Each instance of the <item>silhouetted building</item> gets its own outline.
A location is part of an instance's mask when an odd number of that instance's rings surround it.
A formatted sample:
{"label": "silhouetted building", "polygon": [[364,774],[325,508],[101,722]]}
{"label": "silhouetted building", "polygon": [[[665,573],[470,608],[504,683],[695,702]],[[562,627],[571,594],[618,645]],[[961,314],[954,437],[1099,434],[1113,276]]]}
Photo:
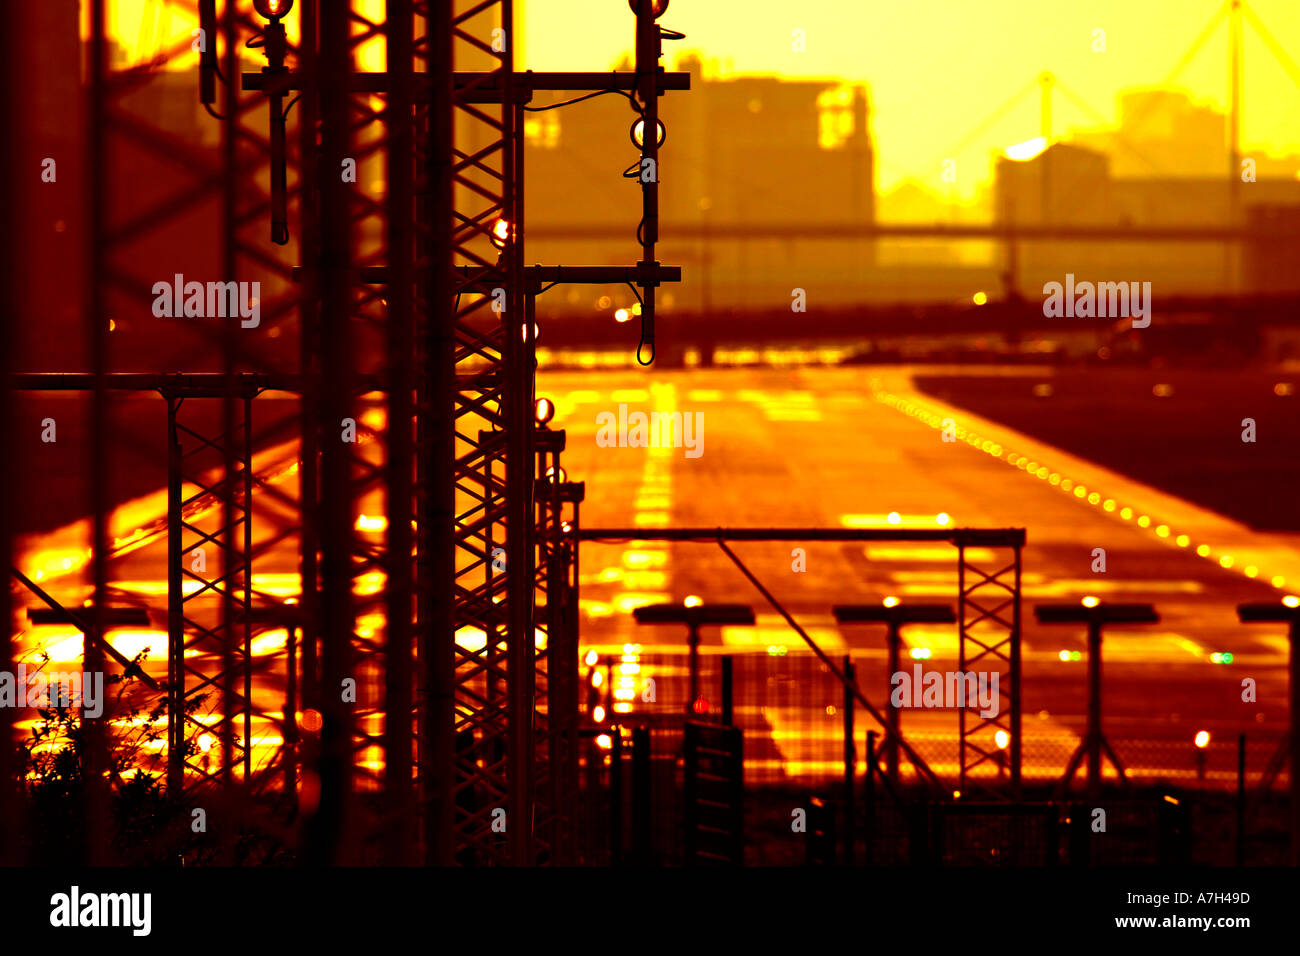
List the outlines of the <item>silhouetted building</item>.
{"label": "silhouetted building", "polygon": [[[824,82],[755,77],[721,79],[701,78],[699,59],[686,58],[677,67],[692,72],[692,92],[660,100],[666,135],[660,162],[661,259],[688,267],[690,281],[679,289],[665,291],[664,298],[682,296],[681,304],[723,311],[748,306],[771,307],[790,302],[793,287],[805,288],[810,298],[824,300],[841,293],[874,263],[870,240],[817,240],[815,231],[826,225],[874,222],[874,156],[869,134],[867,90]],[[529,187],[526,196],[529,262],[624,262],[638,251],[633,224],[639,220],[641,199],[637,181],[620,175],[640,158],[628,132],[637,116],[620,96],[607,96],[552,111],[531,113],[527,127]],[[808,231],[788,238],[746,240],[707,238],[708,229],[763,225]],[[612,297],[604,312],[629,303],[619,290],[569,289],[568,305],[590,307],[607,294]],[[556,231],[609,226],[626,227],[626,240],[554,238]],[[690,227],[704,236],[690,241],[673,234],[680,227]]]}
{"label": "silhouetted building", "polygon": [[[1002,223],[1184,227],[1231,226],[1234,197],[1240,205],[1240,225],[1264,229],[1281,215],[1277,210],[1300,205],[1300,180],[1262,177],[1251,183],[1228,178],[1226,168],[1215,177],[1116,178],[1109,156],[1073,145],[1057,143],[1029,161],[1000,158],[996,167],[995,204],[997,219]],[[1300,289],[1300,246],[1271,240],[1245,244],[1245,250],[1229,259],[1222,242],[1156,241],[1038,241],[1017,242],[1014,261],[1018,289],[1030,296],[1047,281],[1058,281],[1068,272],[1087,279],[1150,281],[1164,293],[1201,293]],[[1267,248],[1264,260],[1272,265],[1262,269],[1260,251]]]}
{"label": "silhouetted building", "polygon": [[1080,145],[1104,152],[1111,157],[1111,174],[1118,179],[1133,177],[1210,177],[1226,175],[1226,117],[1210,108],[1194,104],[1186,94],[1172,90],[1154,89],[1129,92],[1120,96],[1120,125],[1118,130],[1079,134],[1073,138]]}

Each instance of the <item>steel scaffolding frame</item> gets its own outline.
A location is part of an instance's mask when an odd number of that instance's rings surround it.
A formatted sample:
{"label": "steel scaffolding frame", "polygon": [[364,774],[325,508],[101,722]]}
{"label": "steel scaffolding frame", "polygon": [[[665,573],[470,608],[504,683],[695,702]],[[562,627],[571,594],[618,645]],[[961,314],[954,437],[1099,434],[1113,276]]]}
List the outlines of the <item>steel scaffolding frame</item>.
{"label": "steel scaffolding frame", "polygon": [[[200,57],[203,100],[220,122],[219,160],[123,107],[120,97],[191,46],[179,42],[143,70],[108,70],[108,0],[92,0],[87,174],[90,203],[84,326],[93,351],[91,372],[27,372],[14,378],[16,388],[85,391],[91,405],[92,602],[84,617],[87,670],[104,667],[103,618],[112,562],[139,547],[167,542],[167,783],[176,793],[218,788],[243,825],[254,816],[247,799],[279,791],[282,813],[265,821],[279,832],[297,817],[304,860],[319,862],[526,864],[567,860],[577,782],[576,545],[568,538],[584,489],[561,478],[562,435],[534,419],[535,297],[557,282],[635,282],[653,313],[653,288],[681,273],[654,260],[657,183],[643,189],[642,262],[630,267],[523,266],[523,109],[535,89],[635,89],[652,121],[661,90],[688,88],[685,75],[663,73],[647,19],[638,26],[637,74],[523,74],[513,70],[513,1],[388,0],[385,23],[371,22],[347,5],[298,0],[296,46],[277,19],[263,24],[232,3],[191,6],[213,49]],[[209,361],[194,372],[118,372],[105,329],[109,290],[139,307],[149,284],[132,272],[129,243],[174,226],[201,201],[219,208],[214,239],[222,280],[263,279],[262,331],[298,331],[296,354],[235,327],[197,324]],[[132,438],[114,425],[110,395],[122,391],[158,391],[167,402],[167,515],[110,547],[108,463]],[[185,163],[192,182],[111,217],[112,152],[119,142]],[[269,391],[295,396],[296,462],[266,474],[257,457],[280,426],[254,431],[255,397]],[[257,569],[287,549],[296,552],[301,595],[260,587]],[[383,197],[369,197],[337,171],[346,159],[383,169]],[[97,862],[105,860],[106,793],[91,786],[87,811]],[[388,516],[383,540],[363,542],[356,526],[365,501]],[[88,721],[88,772],[107,762],[106,728]],[[385,72],[358,72],[364,46],[384,43]],[[262,72],[240,72],[240,50],[252,46],[268,56]],[[219,403],[220,422],[182,412]],[[233,860],[235,827],[227,827],[223,858]],[[297,495],[279,486],[296,471]]]}
{"label": "steel scaffolding frame", "polygon": [[[959,707],[960,735],[960,768],[959,787],[964,796],[970,788],[995,798],[1019,798],[1021,783],[1022,751],[1021,724],[1021,554],[1024,543],[1024,532],[990,543],[983,550],[993,551],[993,560],[976,561],[977,551],[967,543],[958,541],[959,623],[959,668],[961,672],[998,673],[998,704],[993,715],[985,718],[978,709]],[[1008,790],[972,774],[975,769],[990,763],[1005,770]],[[1007,735],[1000,747],[997,734],[1001,732]]]}

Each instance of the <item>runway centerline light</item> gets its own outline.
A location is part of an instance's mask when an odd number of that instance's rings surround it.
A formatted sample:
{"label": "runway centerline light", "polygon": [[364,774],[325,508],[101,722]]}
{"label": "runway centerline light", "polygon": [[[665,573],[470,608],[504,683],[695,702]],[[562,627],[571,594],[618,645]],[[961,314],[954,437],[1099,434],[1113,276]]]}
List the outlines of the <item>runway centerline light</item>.
{"label": "runway centerline light", "polygon": [[1090,595],[1084,597],[1081,602],[1083,606],[1091,608],[1099,605],[1099,598]]}
{"label": "runway centerline light", "polygon": [[1210,741],[1210,735],[1208,731],[1201,730],[1197,732],[1194,739],[1195,746],[1199,748],[1205,748]]}
{"label": "runway centerline light", "polygon": [[685,607],[697,607],[702,605],[702,599],[698,596],[694,595],[690,595],[685,598],[683,603]]}
{"label": "runway centerline light", "polygon": [[1300,607],[1300,597],[1293,595],[1287,595],[1282,600],[1284,605],[1289,608],[1295,608]]}
{"label": "runway centerline light", "polygon": [[883,605],[886,607],[895,607],[900,603],[898,597],[894,596],[889,596],[884,598]]}

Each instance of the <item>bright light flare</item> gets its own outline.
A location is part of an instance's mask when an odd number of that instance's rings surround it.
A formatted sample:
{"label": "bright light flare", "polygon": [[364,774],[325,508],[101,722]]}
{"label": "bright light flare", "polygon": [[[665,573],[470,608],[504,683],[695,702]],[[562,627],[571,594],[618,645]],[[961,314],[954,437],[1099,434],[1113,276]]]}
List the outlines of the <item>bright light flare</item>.
{"label": "bright light flare", "polygon": [[1003,152],[1008,159],[1021,162],[1031,160],[1046,150],[1047,146],[1046,138],[1039,136],[1007,147]]}
{"label": "bright light flare", "polygon": [[494,246],[503,250],[506,244],[512,237],[512,228],[510,223],[503,219],[497,219],[492,228],[491,236],[491,240]]}

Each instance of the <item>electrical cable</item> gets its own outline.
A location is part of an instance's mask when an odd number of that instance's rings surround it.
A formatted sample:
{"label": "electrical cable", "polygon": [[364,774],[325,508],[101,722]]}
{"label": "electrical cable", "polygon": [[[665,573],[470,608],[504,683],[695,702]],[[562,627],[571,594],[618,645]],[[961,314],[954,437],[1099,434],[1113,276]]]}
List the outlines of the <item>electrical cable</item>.
{"label": "electrical cable", "polygon": [[624,96],[631,102],[632,96],[623,90],[600,90],[591,92],[569,100],[558,103],[537,107],[524,106],[523,110],[531,112],[541,112],[576,104],[600,96],[612,93]]}

